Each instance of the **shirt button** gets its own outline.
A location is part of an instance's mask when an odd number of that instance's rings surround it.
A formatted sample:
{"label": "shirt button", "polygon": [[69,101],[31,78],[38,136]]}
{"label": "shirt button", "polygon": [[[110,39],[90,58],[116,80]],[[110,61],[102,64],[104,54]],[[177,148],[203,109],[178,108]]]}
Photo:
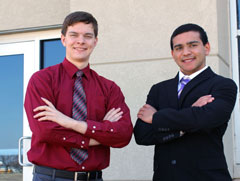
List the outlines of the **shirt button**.
{"label": "shirt button", "polygon": [[96,129],[96,126],[93,126],[93,129]]}
{"label": "shirt button", "polygon": [[171,163],[172,165],[176,165],[176,160],[172,160]]}
{"label": "shirt button", "polygon": [[110,129],[111,132],[113,132],[113,129]]}
{"label": "shirt button", "polygon": [[92,133],[95,133],[95,130],[92,130]]}
{"label": "shirt button", "polygon": [[82,167],[83,171],[85,168],[83,165]]}
{"label": "shirt button", "polygon": [[63,140],[66,140],[66,137],[63,137]]}
{"label": "shirt button", "polygon": [[82,144],[85,144],[84,140],[83,142],[82,140]]}

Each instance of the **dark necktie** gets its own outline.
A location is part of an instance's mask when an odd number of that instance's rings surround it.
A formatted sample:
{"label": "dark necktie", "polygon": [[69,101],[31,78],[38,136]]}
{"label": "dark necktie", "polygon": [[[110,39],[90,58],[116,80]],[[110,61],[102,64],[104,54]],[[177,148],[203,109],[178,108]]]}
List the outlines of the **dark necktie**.
{"label": "dark necktie", "polygon": [[191,79],[189,77],[185,77],[185,75],[180,81],[180,85],[178,89],[178,98],[179,98],[182,91],[185,86]]}
{"label": "dark necktie", "polygon": [[[82,82],[82,78],[83,72],[79,70],[76,74],[77,77],[76,78],[74,86],[73,99],[72,118],[76,120],[82,121],[86,121],[87,115],[86,96],[83,87]],[[88,154],[87,150],[75,148],[72,148],[70,154],[73,160],[80,164],[88,158]]]}

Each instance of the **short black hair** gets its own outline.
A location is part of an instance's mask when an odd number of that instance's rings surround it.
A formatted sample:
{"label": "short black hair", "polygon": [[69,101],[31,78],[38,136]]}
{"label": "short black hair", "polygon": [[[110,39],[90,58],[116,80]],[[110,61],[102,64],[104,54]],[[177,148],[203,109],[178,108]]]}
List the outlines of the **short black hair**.
{"label": "short black hair", "polygon": [[208,39],[207,34],[203,28],[196,24],[187,23],[189,24],[184,24],[175,29],[171,36],[170,42],[171,50],[173,50],[173,38],[180,34],[191,31],[199,32],[200,36],[200,38],[202,41],[203,45],[207,45],[205,44],[208,43]]}
{"label": "short black hair", "polygon": [[62,27],[61,33],[65,36],[67,31],[68,26],[70,26],[74,24],[79,22],[83,22],[87,24],[91,24],[93,25],[94,33],[95,37],[97,37],[98,33],[98,25],[97,21],[93,16],[93,15],[87,12],[81,11],[77,11],[72,13],[71,13],[67,16],[66,17],[64,20]]}

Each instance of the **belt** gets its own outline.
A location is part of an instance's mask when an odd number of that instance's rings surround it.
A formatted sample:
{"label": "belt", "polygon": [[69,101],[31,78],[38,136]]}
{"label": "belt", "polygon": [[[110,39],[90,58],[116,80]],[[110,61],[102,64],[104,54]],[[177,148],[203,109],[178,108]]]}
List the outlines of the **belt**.
{"label": "belt", "polygon": [[102,171],[98,171],[84,172],[78,172],[62,170],[52,168],[48,167],[40,166],[35,165],[34,171],[37,173],[45,175],[51,176],[55,175],[55,177],[69,179],[71,179],[75,181],[87,181],[91,179],[101,179],[102,177]]}

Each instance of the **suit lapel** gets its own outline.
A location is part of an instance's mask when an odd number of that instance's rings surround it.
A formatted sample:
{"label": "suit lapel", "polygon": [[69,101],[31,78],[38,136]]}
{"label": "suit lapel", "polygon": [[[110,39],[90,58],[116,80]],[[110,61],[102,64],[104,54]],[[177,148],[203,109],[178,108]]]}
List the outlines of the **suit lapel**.
{"label": "suit lapel", "polygon": [[190,81],[184,88],[180,96],[179,101],[179,106],[181,107],[182,102],[183,102],[186,97],[191,91],[193,89],[198,86],[202,82],[208,79],[213,76],[214,76],[214,72],[212,71],[210,67],[207,68],[207,69],[202,72]]}
{"label": "suit lapel", "polygon": [[168,97],[170,107],[177,109],[178,107],[178,100],[177,91],[179,78],[178,77],[178,73],[175,78],[168,82],[169,83],[166,87],[166,89]]}

